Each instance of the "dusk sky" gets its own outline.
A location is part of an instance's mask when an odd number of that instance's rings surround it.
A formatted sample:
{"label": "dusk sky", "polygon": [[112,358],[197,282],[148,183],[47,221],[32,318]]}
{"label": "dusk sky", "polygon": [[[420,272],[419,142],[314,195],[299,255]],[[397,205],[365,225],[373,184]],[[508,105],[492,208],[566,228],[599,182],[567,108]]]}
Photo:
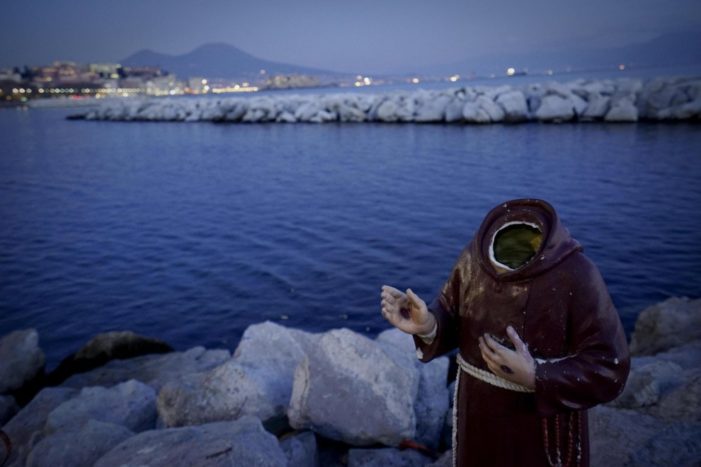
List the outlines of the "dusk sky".
{"label": "dusk sky", "polygon": [[595,0],[582,1],[550,0],[500,0],[476,2],[468,0],[359,0],[351,1],[313,0],[172,0],[168,1],[146,0],[25,0],[4,2],[0,19],[0,66],[45,64],[58,59],[86,62],[116,62],[143,48],[179,55],[207,42],[227,42],[260,58],[339,71],[370,70],[381,72],[409,70],[418,66],[450,63],[479,56],[576,46],[595,47],[619,46],[647,40],[664,33],[701,29],[701,2],[697,0]]}

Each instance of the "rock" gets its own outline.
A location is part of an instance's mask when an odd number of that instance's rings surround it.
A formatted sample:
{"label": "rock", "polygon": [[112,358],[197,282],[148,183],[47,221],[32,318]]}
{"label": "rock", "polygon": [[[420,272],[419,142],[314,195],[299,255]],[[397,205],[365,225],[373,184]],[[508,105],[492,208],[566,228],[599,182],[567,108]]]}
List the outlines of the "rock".
{"label": "rock", "polygon": [[6,394],[18,390],[42,373],[45,362],[45,355],[38,345],[39,337],[36,329],[28,329],[15,331],[0,338],[0,374],[0,394]]}
{"label": "rock", "polygon": [[627,465],[633,467],[664,466],[687,467],[698,466],[701,459],[701,424],[676,424],[661,431],[632,453],[631,460]]}
{"label": "rock", "polygon": [[127,359],[148,354],[172,352],[173,348],[165,342],[155,339],[138,335],[130,331],[122,331],[118,332],[110,332],[96,335],[91,339],[79,350],[62,361],[55,370],[48,375],[49,384],[58,385],[74,374],[85,372],[99,367],[114,359]]}
{"label": "rock", "polygon": [[609,97],[603,96],[597,93],[595,94],[590,94],[588,104],[585,110],[581,116],[585,119],[602,119],[606,115],[609,110]]}
{"label": "rock", "polygon": [[0,428],[15,415],[19,411],[19,407],[12,396],[0,396]]}
{"label": "rock", "polygon": [[416,435],[415,440],[433,449],[437,449],[440,445],[442,433],[445,421],[448,415],[450,398],[449,390],[447,384],[447,376],[449,361],[445,356],[420,365],[420,381],[418,393],[415,405],[415,410],[417,422]]}
{"label": "rock", "polygon": [[288,462],[288,467],[315,467],[319,466],[319,460],[318,456],[316,438],[313,432],[309,431],[305,431],[285,438],[280,441],[280,446],[286,457]]}
{"label": "rock", "polygon": [[459,122],[463,120],[463,109],[464,103],[461,99],[454,98],[450,102],[445,109],[445,121],[448,123],[452,123]]}
{"label": "rock", "polygon": [[692,341],[701,339],[701,299],[692,300],[674,297],[649,307],[642,311],[636,322],[634,331],[631,338],[630,350],[633,355],[650,355],[679,346]]}
{"label": "rock", "polygon": [[603,119],[608,122],[636,122],[638,119],[638,111],[631,99],[622,99],[612,106]]}
{"label": "rock", "polygon": [[505,115],[504,111],[501,106],[494,102],[491,98],[484,96],[479,96],[476,101],[476,102],[480,107],[489,117],[492,122],[499,122],[503,121]]}
{"label": "rock", "polygon": [[234,420],[244,415],[255,415],[265,420],[276,417],[283,408],[275,402],[276,394],[268,393],[266,389],[275,390],[273,382],[262,378],[263,375],[248,368],[232,359],[208,373],[190,375],[189,377],[181,381],[164,385],[158,396],[157,405],[159,416],[165,426],[170,427]]}
{"label": "rock", "polygon": [[395,122],[398,120],[397,111],[398,107],[396,102],[392,99],[387,99],[380,104],[377,109],[377,119],[384,122]]}
{"label": "rock", "polygon": [[653,356],[642,356],[633,358],[633,362],[641,366],[649,363],[661,361],[671,362],[685,370],[690,369],[697,368],[701,359],[701,340],[697,340],[681,346],[673,348],[667,351],[659,353]]}
{"label": "rock", "polygon": [[317,114],[321,110],[319,106],[316,102],[312,101],[308,101],[301,104],[296,110],[294,115],[296,120],[302,122],[307,122],[311,120],[313,116]]}
{"label": "rock", "polygon": [[48,415],[45,429],[48,434],[61,430],[77,429],[91,419],[121,425],[135,432],[143,431],[154,427],[156,419],[156,393],[152,388],[135,380],[131,380],[108,389],[101,387],[90,387],[82,389],[78,395],[58,406]]}
{"label": "rock", "polygon": [[391,346],[399,351],[399,355],[394,355],[388,347],[384,349],[399,365],[408,366],[398,359],[408,360],[408,365],[415,366],[419,374],[419,386],[414,406],[416,417],[416,433],[415,440],[433,449],[439,446],[446,416],[449,410],[450,396],[447,384],[447,376],[449,361],[447,357],[437,358],[428,363],[423,363],[416,359],[415,348],[412,337],[396,328],[392,328],[379,334],[376,339],[378,344]]}
{"label": "rock", "polygon": [[462,111],[464,120],[470,123],[489,123],[491,120],[487,112],[482,109],[476,102],[467,102],[464,106]]}
{"label": "rock", "polygon": [[654,361],[641,365],[637,365],[634,358],[631,371],[622,394],[609,405],[616,407],[633,409],[650,406],[657,404],[664,393],[683,383],[681,367],[673,362],[663,361]]}
{"label": "rock", "polygon": [[348,467],[422,467],[431,462],[430,458],[414,450],[401,450],[393,448],[382,448],[378,449],[350,449],[348,455]]}
{"label": "rock", "polygon": [[518,122],[528,120],[528,105],[525,97],[522,91],[514,90],[498,95],[496,102],[504,109],[505,115],[504,120],[508,122]]}
{"label": "rock", "polygon": [[589,429],[590,439],[590,462],[592,466],[620,467],[629,465],[629,459],[642,446],[658,433],[667,427],[665,423],[651,416],[645,415],[629,410],[615,409],[603,406],[599,406],[589,411],[590,417]]}
{"label": "rock", "polygon": [[283,111],[276,119],[277,122],[290,123],[295,123],[296,119],[293,114],[287,111]]}
{"label": "rock", "polygon": [[93,420],[89,420],[86,424],[77,430],[62,431],[44,438],[35,445],[27,458],[27,467],[92,467],[97,460],[118,444],[135,434],[123,426]]}
{"label": "rock", "polygon": [[451,100],[450,96],[444,95],[440,95],[437,97],[424,101],[423,104],[416,109],[414,117],[414,121],[421,123],[426,123],[430,122],[432,123],[444,121],[446,108],[448,104]]}
{"label": "rock", "polygon": [[452,450],[448,450],[443,453],[436,461],[432,463],[427,465],[426,467],[453,467],[453,455]]}
{"label": "rock", "polygon": [[295,368],[306,355],[306,350],[316,338],[313,334],[286,328],[268,321],[263,323],[251,326],[245,331],[241,341],[232,358],[205,374],[191,376],[180,381],[164,385],[158,397],[158,408],[161,419],[170,427],[234,419],[245,414],[254,415],[263,420],[284,416],[291,396]]}
{"label": "rock", "polygon": [[123,360],[113,360],[101,367],[88,372],[74,375],[65,381],[62,385],[67,387],[80,388],[88,386],[112,386],[133,379],[145,383],[158,391],[166,383],[179,381],[189,374],[207,371],[221,364],[230,358],[230,353],[226,350],[207,350],[203,347],[195,347],[184,352],[177,352],[155,355],[149,355]]}
{"label": "rock", "polygon": [[571,97],[572,93],[570,89],[566,84],[552,81],[550,82],[546,82],[543,86],[544,91],[546,95],[550,95],[562,98],[563,100],[567,100]]}
{"label": "rock", "polygon": [[291,426],[298,429],[310,428],[323,436],[356,445],[367,445],[379,442],[389,445],[397,445],[402,439],[415,437],[415,420],[413,403],[418,390],[418,380],[415,368],[410,370],[396,363],[377,343],[347,329],[339,329],[324,334],[295,371],[294,384],[288,411]]}
{"label": "rock", "polygon": [[569,100],[573,103],[573,107],[576,115],[581,117],[585,112],[588,107],[588,102],[575,93],[574,93],[569,96]]}
{"label": "rock", "polygon": [[219,422],[197,426],[146,431],[130,438],[115,447],[96,462],[94,467],[135,467],[139,466],[168,467],[179,465],[188,466],[205,466],[209,467],[222,466],[242,466],[283,467],[287,465],[287,460],[276,438],[264,430],[260,420],[247,415],[233,422]]}
{"label": "rock", "polygon": [[540,105],[535,114],[537,119],[543,121],[551,121],[555,122],[562,121],[570,121],[575,115],[573,102],[559,95],[552,94],[550,95],[546,95],[542,100]]}
{"label": "rock", "polygon": [[12,453],[7,466],[24,466],[26,457],[31,449],[31,442],[35,435],[40,433],[46,422],[48,414],[61,404],[77,394],[76,390],[68,388],[57,388],[49,387],[40,391],[28,405],[24,407],[6,424],[2,428],[12,441],[13,445]]}
{"label": "rock", "polygon": [[654,407],[651,413],[663,419],[671,421],[686,421],[701,422],[701,368],[692,371],[687,380],[667,393],[662,395],[661,399],[657,407]]}

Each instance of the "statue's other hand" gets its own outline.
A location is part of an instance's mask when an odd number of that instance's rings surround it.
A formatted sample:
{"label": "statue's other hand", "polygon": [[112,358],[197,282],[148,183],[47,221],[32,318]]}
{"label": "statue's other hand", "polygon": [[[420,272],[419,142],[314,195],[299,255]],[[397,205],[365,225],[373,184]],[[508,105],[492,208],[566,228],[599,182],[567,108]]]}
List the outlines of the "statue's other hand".
{"label": "statue's other hand", "polygon": [[430,333],[435,325],[435,319],[432,313],[429,312],[425,302],[410,289],[405,293],[391,286],[383,285],[381,295],[381,303],[382,315],[394,326],[406,333],[425,335]]}

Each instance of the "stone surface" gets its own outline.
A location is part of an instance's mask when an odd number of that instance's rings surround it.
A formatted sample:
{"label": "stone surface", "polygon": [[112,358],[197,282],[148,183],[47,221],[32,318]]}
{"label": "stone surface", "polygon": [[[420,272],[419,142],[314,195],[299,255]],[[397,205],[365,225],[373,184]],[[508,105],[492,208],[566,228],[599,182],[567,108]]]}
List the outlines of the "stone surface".
{"label": "stone surface", "polygon": [[701,80],[692,77],[653,79],[644,84],[640,80],[620,79],[589,80],[580,79],[564,83],[553,82],[524,84],[520,86],[477,86],[451,89],[399,91],[376,95],[352,92],[317,95],[309,94],[301,95],[285,94],[245,98],[205,99],[135,99],[129,102],[110,100],[96,108],[86,110],[74,118],[113,120],[248,122],[356,122],[479,123],[513,121],[567,121],[575,118],[582,120],[634,121],[638,118],[660,120],[693,119],[701,116]]}
{"label": "stone surface", "polygon": [[701,463],[701,424],[677,424],[662,430],[633,452],[627,465],[631,467],[643,467],[654,466],[665,467],[669,466],[682,467],[698,467]]}
{"label": "stone surface", "polygon": [[319,458],[317,450],[316,436],[310,430],[305,432],[297,433],[280,440],[280,446],[286,457],[288,462],[288,467],[315,467],[319,466]]}
{"label": "stone surface", "polygon": [[169,467],[181,465],[209,467],[251,466],[270,467],[283,467],[287,465],[287,460],[276,438],[264,430],[260,421],[254,417],[247,416],[233,422],[220,422],[196,426],[146,431],[130,438],[115,447],[96,462],[94,467],[138,467],[147,465],[151,467]]}
{"label": "stone surface", "polygon": [[701,364],[698,369],[694,370],[687,375],[687,380],[667,393],[662,395],[660,402],[651,412],[662,419],[673,421],[686,421],[701,422]]}
{"label": "stone surface", "polygon": [[183,379],[187,375],[207,371],[221,364],[230,358],[230,353],[226,350],[207,350],[203,347],[195,347],[184,352],[173,352],[165,354],[149,355],[122,360],[113,360],[101,367],[87,372],[74,375],[61,384],[68,387],[79,388],[89,386],[112,386],[131,379],[140,381],[158,390],[165,384]]}
{"label": "stone surface", "polygon": [[123,426],[93,420],[89,420],[83,426],[76,430],[62,431],[45,437],[34,446],[27,458],[26,467],[92,467],[97,460],[121,442],[135,434]]}
{"label": "stone surface", "polygon": [[293,390],[288,411],[291,426],[300,429],[310,428],[323,436],[356,445],[367,445],[379,442],[389,445],[397,445],[402,439],[415,437],[415,420],[413,403],[418,390],[418,379],[416,371],[397,364],[377,343],[347,329],[339,329],[323,334],[316,345],[296,369]]}
{"label": "stone surface", "polygon": [[19,411],[19,407],[16,402],[12,396],[0,396],[0,428],[7,422]]}
{"label": "stone surface", "polygon": [[35,329],[13,331],[0,339],[0,382],[0,394],[5,394],[19,389],[43,371],[45,360],[44,352],[39,348],[39,336]]}
{"label": "stone surface", "polygon": [[291,396],[295,368],[304,357],[306,350],[315,338],[312,334],[280,326],[269,321],[248,327],[232,359],[205,374],[193,375],[177,382],[164,385],[158,396],[158,412],[166,426],[179,426],[235,419],[242,415],[254,415],[263,420],[284,416]]}
{"label": "stone surface", "polygon": [[664,393],[680,385],[683,381],[682,368],[673,362],[657,360],[640,365],[634,359],[629,376],[624,389],[620,396],[610,404],[615,407],[632,409],[651,406],[659,402]]}
{"label": "stone surface", "polygon": [[520,91],[514,90],[516,91],[509,91],[499,95],[495,101],[504,108],[505,115],[504,120],[508,122],[518,122],[528,120],[528,107],[526,99],[523,93]]}
{"label": "stone surface", "polygon": [[432,463],[426,465],[426,467],[453,467],[453,460],[452,456],[453,456],[452,450],[448,450],[443,453],[437,460]]}
{"label": "stone surface", "polygon": [[631,338],[630,348],[632,355],[650,355],[676,347],[692,341],[701,339],[701,299],[692,300],[674,297],[654,305],[642,311],[636,322],[634,331]]}
{"label": "stone surface", "polygon": [[665,423],[653,417],[630,410],[615,409],[609,407],[599,406],[589,412],[591,421],[589,422],[591,466],[622,467],[628,465],[630,457],[653,437],[667,427]]}
{"label": "stone surface", "polygon": [[48,375],[49,382],[53,385],[59,384],[72,375],[97,368],[114,359],[126,359],[147,354],[169,352],[173,350],[169,345],[162,341],[155,339],[138,335],[130,331],[116,331],[96,335],[91,339],[79,350],[62,361],[55,370]]}
{"label": "stone surface", "polygon": [[559,95],[552,94],[544,97],[535,114],[537,119],[543,121],[570,121],[575,115],[574,109],[572,101]]}
{"label": "stone surface", "polygon": [[446,416],[449,410],[450,396],[447,384],[447,375],[449,362],[447,357],[438,358],[428,363],[422,363],[416,358],[415,347],[411,336],[395,328],[381,332],[376,339],[378,344],[391,346],[398,350],[400,354],[390,353],[387,348],[388,354],[396,361],[404,366],[408,365],[404,361],[408,360],[410,365],[414,365],[419,375],[419,386],[414,404],[416,419],[416,433],[415,440],[434,449],[439,446]]}
{"label": "stone surface", "polygon": [[348,455],[348,467],[422,467],[432,462],[430,458],[414,450],[409,449],[405,450],[401,450],[393,448],[382,448],[378,449],[350,449]]}
{"label": "stone surface", "polygon": [[45,429],[48,434],[61,430],[77,429],[91,419],[123,426],[135,432],[146,430],[155,427],[156,415],[156,394],[153,388],[135,380],[131,380],[111,388],[95,387],[83,388],[78,395],[58,406],[48,415]]}
{"label": "stone surface", "polygon": [[608,122],[636,122],[638,119],[638,111],[635,105],[631,99],[623,99],[611,106],[610,110],[605,114],[604,120]]}
{"label": "stone surface", "polygon": [[31,449],[33,438],[41,432],[46,422],[47,416],[57,407],[77,394],[76,390],[68,388],[50,388],[40,391],[29,404],[21,409],[11,420],[2,427],[13,443],[13,450],[7,466],[24,466],[26,457]]}

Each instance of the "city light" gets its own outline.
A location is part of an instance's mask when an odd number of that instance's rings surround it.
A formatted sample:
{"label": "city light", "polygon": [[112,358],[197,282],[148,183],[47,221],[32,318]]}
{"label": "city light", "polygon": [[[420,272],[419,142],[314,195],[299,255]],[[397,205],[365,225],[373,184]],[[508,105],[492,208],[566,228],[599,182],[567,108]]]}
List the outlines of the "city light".
{"label": "city light", "polygon": [[626,67],[625,64],[619,64],[618,67],[619,71],[624,71]]}
{"label": "city light", "polygon": [[410,80],[412,84],[418,84],[420,83],[420,79],[415,77]]}
{"label": "city light", "polygon": [[506,71],[507,76],[514,76],[516,72],[516,69],[513,67],[508,67]]}
{"label": "city light", "polygon": [[457,82],[460,78],[460,75],[458,74],[456,74],[449,77],[449,81],[453,82]]}

